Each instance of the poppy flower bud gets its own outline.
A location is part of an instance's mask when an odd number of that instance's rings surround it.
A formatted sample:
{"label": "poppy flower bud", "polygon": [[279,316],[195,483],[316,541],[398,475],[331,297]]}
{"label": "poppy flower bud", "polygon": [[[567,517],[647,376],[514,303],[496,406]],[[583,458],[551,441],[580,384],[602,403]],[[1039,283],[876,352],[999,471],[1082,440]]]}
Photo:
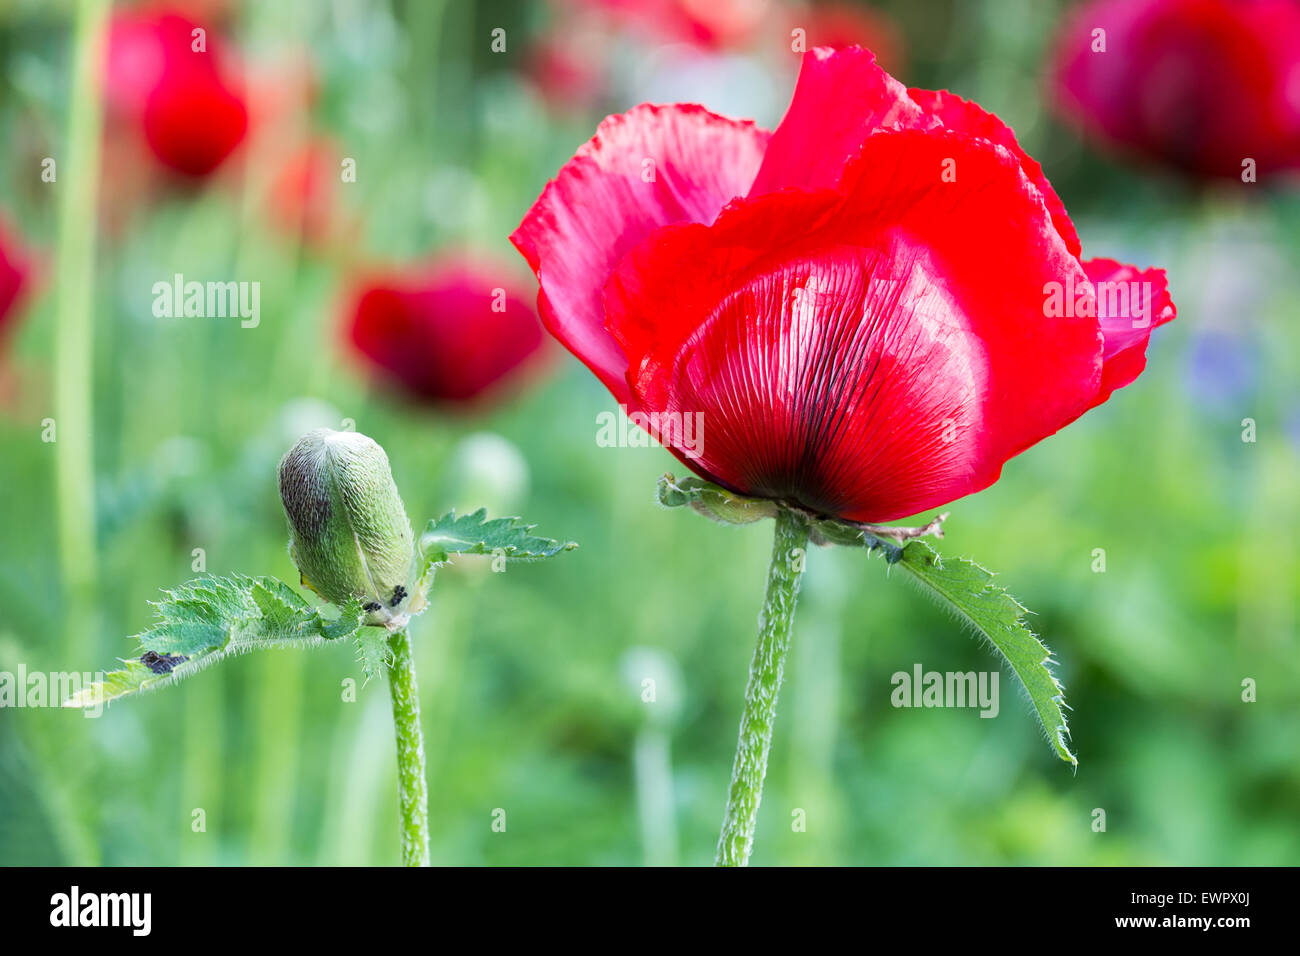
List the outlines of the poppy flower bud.
{"label": "poppy flower bud", "polygon": [[362,434],[321,428],[304,435],[281,460],[278,475],[282,501],[290,527],[290,554],[301,573],[303,584],[338,606],[355,597],[368,613],[367,624],[404,625],[418,596],[416,555],[412,530],[390,470],[388,456],[377,443]]}

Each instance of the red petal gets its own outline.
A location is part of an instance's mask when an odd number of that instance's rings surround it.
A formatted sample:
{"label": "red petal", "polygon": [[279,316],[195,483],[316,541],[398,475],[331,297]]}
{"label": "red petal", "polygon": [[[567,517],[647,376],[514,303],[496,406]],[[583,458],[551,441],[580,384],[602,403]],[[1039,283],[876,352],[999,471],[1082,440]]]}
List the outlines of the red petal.
{"label": "red petal", "polygon": [[836,186],[848,162],[858,153],[866,139],[877,129],[935,128],[940,121],[930,117],[909,97],[907,89],[877,65],[872,53],[855,46],[839,51],[820,46],[804,54],[794,96],[782,122],[775,132],[749,194],[752,198],[788,186],[811,188]]}
{"label": "red petal", "polygon": [[940,126],[1006,147],[1020,162],[1028,178],[1039,190],[1053,220],[1071,252],[1078,257],[1081,250],[1076,230],[1040,165],[1021,149],[1012,130],[994,115],[950,92],[905,88],[878,65],[873,54],[857,46],[841,50],[818,48],[805,55],[794,96],[786,116],[774,134],[762,167],[749,194],[755,196],[787,186],[835,187],[848,162],[858,153],[867,137],[879,129],[932,129]]}
{"label": "red petal", "polygon": [[545,190],[510,238],[536,272],[542,289],[537,302],[546,327],[600,378],[621,402],[627,402],[626,359],[606,330],[600,289],[621,258],[658,227],[679,222],[712,223],[725,202],[747,191],[757,170],[770,134],[750,123],[727,119],[691,105],[644,106],[607,119]]}
{"label": "red petal", "polygon": [[[1060,428],[1089,408],[1100,378],[1102,339],[1092,316],[1045,318],[1047,283],[1086,284],[1084,273],[1046,213],[1039,192],[1007,149],[953,132],[899,131],[872,135],[834,193],[789,191],[735,203],[713,224],[665,227],[627,256],[606,289],[610,327],[627,349],[635,406],[642,411],[703,414],[702,455],[692,459],[681,434],[664,438],[686,465],[742,493],[792,500],[818,512],[871,522],[903,517],[981,489],[996,480],[1005,460]],[[942,181],[945,159],[955,163],[956,182]]]}
{"label": "red petal", "polygon": [[1098,317],[1104,340],[1102,376],[1094,406],[1106,401],[1113,391],[1132,382],[1145,369],[1147,344],[1152,330],[1174,318],[1177,312],[1167,288],[1166,276],[1163,269],[1140,270],[1111,259],[1092,259],[1083,263],[1086,274],[1095,286]]}
{"label": "red petal", "polygon": [[1072,254],[1078,256],[1081,251],[1079,238],[1062,202],[1045,175],[1040,164],[1021,149],[1013,131],[997,117],[976,104],[948,91],[932,91],[910,88],[909,95],[918,105],[941,121],[945,128],[983,138],[1006,148],[1017,157],[1027,177],[1038,187],[1053,221]]}

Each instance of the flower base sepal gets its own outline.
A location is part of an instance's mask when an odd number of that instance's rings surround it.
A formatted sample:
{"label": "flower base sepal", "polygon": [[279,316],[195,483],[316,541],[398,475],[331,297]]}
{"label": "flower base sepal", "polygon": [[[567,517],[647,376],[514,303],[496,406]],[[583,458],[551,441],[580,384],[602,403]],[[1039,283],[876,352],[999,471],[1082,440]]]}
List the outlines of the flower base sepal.
{"label": "flower base sepal", "polygon": [[942,525],[949,513],[939,515],[923,526],[915,527],[859,523],[814,514],[790,503],[740,495],[699,477],[689,476],[679,480],[669,473],[659,478],[657,494],[659,503],[665,507],[688,507],[718,523],[742,525],[773,517],[783,508],[802,515],[808,523],[811,543],[823,546],[834,544],[881,551],[891,565],[901,559],[903,546],[907,541],[926,536],[943,537]]}

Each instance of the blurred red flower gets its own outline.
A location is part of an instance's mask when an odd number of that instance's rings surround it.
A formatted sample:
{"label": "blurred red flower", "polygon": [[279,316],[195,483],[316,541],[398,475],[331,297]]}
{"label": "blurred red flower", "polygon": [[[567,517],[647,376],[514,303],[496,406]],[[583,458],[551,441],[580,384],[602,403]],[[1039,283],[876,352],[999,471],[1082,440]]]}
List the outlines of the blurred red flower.
{"label": "blurred red flower", "polygon": [[818,2],[802,7],[795,7],[790,10],[790,32],[797,29],[802,30],[801,38],[805,50],[820,46],[839,49],[851,46],[860,46],[873,52],[882,68],[891,73],[897,74],[903,72],[904,60],[904,43],[899,29],[884,13],[857,3],[841,2]]}
{"label": "blurred red flower", "polygon": [[580,111],[590,107],[602,98],[608,85],[605,57],[609,38],[596,32],[580,30],[577,24],[566,23],[542,36],[530,48],[525,72],[543,99],[554,109]]}
{"label": "blurred red flower", "polygon": [[161,165],[182,175],[199,179],[213,173],[244,139],[248,124],[248,111],[241,87],[235,80],[220,39],[210,30],[175,12],[153,10],[118,13],[111,23],[105,67],[105,92],[110,129],[123,128],[139,138]]}
{"label": "blurred red flower", "polygon": [[[539,277],[542,321],[634,413],[656,417],[662,440],[690,469],[739,493],[794,502],[815,512],[860,521],[883,521],[909,515],[984,488],[996,480],[1005,461],[1077,418],[1141,372],[1150,330],[1175,315],[1162,270],[1143,271],[1108,260],[1081,260],[1078,235],[1042,171],[998,118],[951,94],[905,89],[860,48],[808,52],[789,110],[774,134],[691,105],[639,107],[608,119],[550,183],[511,238]],[[689,414],[703,425],[702,442],[684,442],[680,423]]]}
{"label": "blurred red flower", "polygon": [[421,268],[368,276],[355,281],[346,308],[346,334],[353,351],[361,357],[379,382],[396,385],[413,398],[432,403],[465,403],[496,394],[524,374],[543,350],[546,338],[531,303],[532,292],[515,281],[511,267],[486,261],[446,256]]}
{"label": "blurred red flower", "polygon": [[5,223],[0,219],[0,343],[7,337],[14,326],[24,300],[30,291],[33,280],[34,265],[31,257],[17,237],[8,230]]}
{"label": "blurred red flower", "polygon": [[713,49],[742,45],[754,37],[772,6],[771,0],[577,0],[583,5],[610,17],[628,28],[662,41],[690,43],[701,47]]}
{"label": "blurred red flower", "polygon": [[1300,4],[1292,0],[1099,0],[1075,10],[1061,29],[1052,63],[1056,98],[1066,116],[1096,138],[1203,177],[1242,177],[1244,160],[1254,159],[1258,178],[1300,166]]}
{"label": "blurred red flower", "polygon": [[338,189],[341,172],[341,155],[332,142],[322,137],[313,137],[290,147],[274,170],[268,196],[268,213],[273,224],[286,234],[313,245],[321,245],[341,238],[351,228],[340,212]]}

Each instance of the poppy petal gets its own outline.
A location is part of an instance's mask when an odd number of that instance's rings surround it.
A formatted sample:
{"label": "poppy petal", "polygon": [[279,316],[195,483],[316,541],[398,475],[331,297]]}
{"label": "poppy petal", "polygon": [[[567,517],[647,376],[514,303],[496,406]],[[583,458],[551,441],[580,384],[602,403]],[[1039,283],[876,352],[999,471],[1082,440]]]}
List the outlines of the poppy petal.
{"label": "poppy petal", "polygon": [[857,46],[837,51],[819,46],[804,54],[796,87],[788,111],[773,135],[760,169],[748,194],[752,197],[790,186],[806,188],[835,187],[850,160],[857,154],[868,137],[877,129],[925,129],[939,127],[939,120],[929,116],[909,97],[907,89],[878,65],[873,54]]}
{"label": "poppy petal", "polygon": [[730,120],[693,105],[643,106],[605,120],[593,138],[560,170],[510,238],[527,260],[540,281],[539,310],[546,327],[599,377],[620,402],[627,402],[626,359],[606,330],[601,287],[621,258],[658,227],[680,222],[711,223],[727,201],[748,191],[771,135],[749,122]]}
{"label": "poppy petal", "polygon": [[1113,391],[1133,382],[1145,368],[1147,343],[1153,329],[1174,319],[1177,312],[1168,290],[1165,271],[1161,269],[1138,270],[1135,266],[1122,264],[1112,259],[1091,259],[1083,263],[1086,274],[1095,287],[1098,319],[1104,339],[1102,376],[1093,406],[1106,402]]}
{"label": "poppy petal", "polygon": [[1078,256],[1081,251],[1080,240],[1062,202],[1048,180],[1040,164],[1021,149],[1013,131],[997,117],[976,104],[948,91],[931,91],[913,88],[908,91],[911,98],[928,113],[941,121],[945,128],[983,138],[1004,147],[1017,157],[1026,175],[1039,189],[1054,223],[1072,254]]}

